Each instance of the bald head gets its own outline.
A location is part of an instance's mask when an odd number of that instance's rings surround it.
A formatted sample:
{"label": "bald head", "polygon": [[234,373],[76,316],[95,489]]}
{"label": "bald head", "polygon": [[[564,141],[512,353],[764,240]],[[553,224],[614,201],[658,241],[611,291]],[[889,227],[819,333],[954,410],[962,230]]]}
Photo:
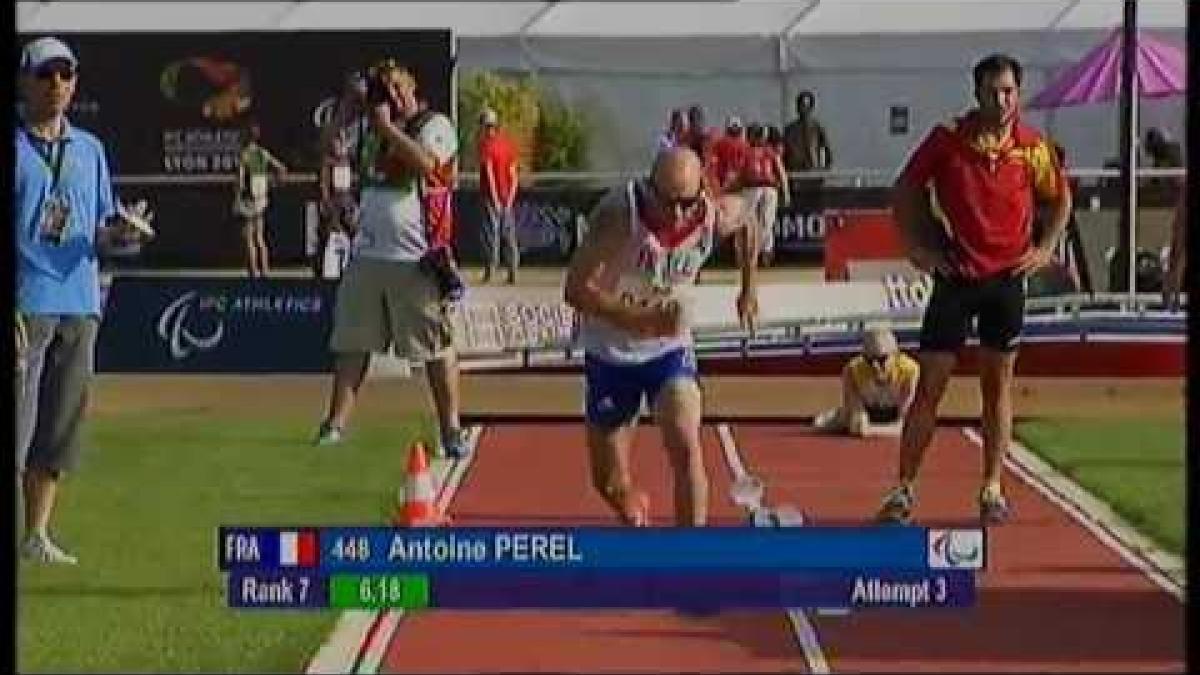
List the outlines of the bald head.
{"label": "bald head", "polygon": [[863,336],[863,352],[866,356],[877,357],[890,355],[898,350],[898,345],[894,334],[888,328],[872,328],[865,332]]}
{"label": "bald head", "polygon": [[675,147],[658,152],[651,171],[651,180],[657,193],[664,198],[669,200],[684,199],[696,196],[700,192],[703,170],[701,161],[694,151],[686,147]]}

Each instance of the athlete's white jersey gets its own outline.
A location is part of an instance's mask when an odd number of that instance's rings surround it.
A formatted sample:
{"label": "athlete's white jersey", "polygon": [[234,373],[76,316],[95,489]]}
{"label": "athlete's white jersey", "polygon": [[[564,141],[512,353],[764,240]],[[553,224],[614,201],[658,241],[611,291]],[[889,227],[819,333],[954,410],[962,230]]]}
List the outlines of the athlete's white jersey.
{"label": "athlete's white jersey", "polygon": [[[716,205],[705,195],[694,222],[683,239],[668,246],[653,232],[648,229],[639,215],[639,190],[649,189],[637,181],[631,181],[625,186],[630,234],[626,245],[615,260],[607,261],[598,280],[599,288],[619,295],[624,303],[658,302],[675,296],[680,287],[694,284],[698,271],[712,253],[715,239]],[[580,324],[579,343],[587,354],[605,361],[618,364],[641,363],[683,346],[691,346],[691,326],[684,326],[680,333],[674,336],[647,338],[639,337],[594,316],[583,316]]]}

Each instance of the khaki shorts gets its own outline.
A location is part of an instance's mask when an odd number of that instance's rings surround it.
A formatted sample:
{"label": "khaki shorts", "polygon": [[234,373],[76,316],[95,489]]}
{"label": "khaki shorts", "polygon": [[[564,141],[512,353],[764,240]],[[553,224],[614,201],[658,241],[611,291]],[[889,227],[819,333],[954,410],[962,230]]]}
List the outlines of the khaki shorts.
{"label": "khaki shorts", "polygon": [[330,350],[336,353],[363,352],[384,353],[390,349],[399,357],[422,361],[440,358],[453,349],[453,334],[447,307],[441,300],[433,281],[419,268],[419,263],[381,260],[358,256],[352,259],[345,270],[337,292],[333,329],[330,339]]}

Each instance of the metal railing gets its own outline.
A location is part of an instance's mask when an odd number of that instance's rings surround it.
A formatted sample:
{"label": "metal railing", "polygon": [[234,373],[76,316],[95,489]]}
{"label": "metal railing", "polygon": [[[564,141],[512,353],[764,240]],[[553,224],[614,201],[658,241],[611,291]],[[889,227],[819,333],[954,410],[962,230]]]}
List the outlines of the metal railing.
{"label": "metal railing", "polygon": [[[790,173],[789,178],[797,180],[808,179],[819,179],[848,184],[854,187],[864,187],[868,185],[890,185],[899,169],[863,168],[850,168],[836,170]],[[236,180],[236,174],[232,173],[214,174],[129,174],[116,176],[112,179],[116,185],[230,185]],[[524,179],[534,184],[547,181],[613,183],[646,174],[647,168],[640,168],[617,171],[553,171],[528,174]],[[1069,177],[1083,179],[1120,178],[1120,171],[1116,169],[1094,168],[1073,168],[1067,171]],[[1172,168],[1166,169],[1141,168],[1136,172],[1139,178],[1187,177],[1186,168]],[[319,176],[314,172],[293,172],[276,179],[283,184],[315,184]],[[460,181],[470,184],[479,183],[479,172],[459,173]]]}

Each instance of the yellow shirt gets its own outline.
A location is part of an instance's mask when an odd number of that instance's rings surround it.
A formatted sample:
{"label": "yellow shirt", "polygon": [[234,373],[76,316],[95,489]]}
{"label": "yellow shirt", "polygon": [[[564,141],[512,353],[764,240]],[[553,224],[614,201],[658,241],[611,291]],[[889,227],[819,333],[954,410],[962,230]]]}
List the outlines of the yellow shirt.
{"label": "yellow shirt", "polygon": [[877,379],[874,367],[861,355],[856,356],[845,365],[844,371],[856,388],[865,405],[869,407],[887,407],[900,406],[904,401],[905,392],[915,385],[919,372],[919,367],[915,359],[901,352],[893,355],[887,362],[882,380]]}

